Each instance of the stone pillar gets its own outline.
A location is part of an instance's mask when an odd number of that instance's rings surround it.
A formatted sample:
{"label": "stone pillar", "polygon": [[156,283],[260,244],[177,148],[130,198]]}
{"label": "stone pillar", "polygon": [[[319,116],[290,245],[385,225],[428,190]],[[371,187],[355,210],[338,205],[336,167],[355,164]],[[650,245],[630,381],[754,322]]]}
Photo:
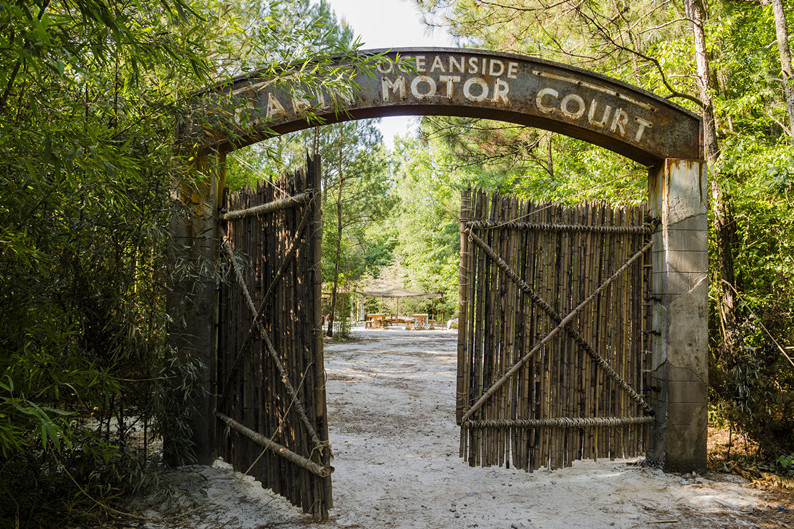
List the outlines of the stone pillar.
{"label": "stone pillar", "polygon": [[652,402],[656,415],[648,459],[669,471],[689,472],[704,469],[706,465],[708,359],[708,238],[706,164],[703,160],[668,159],[661,165],[651,169],[649,176],[649,200],[654,217],[662,220],[654,236],[652,289],[654,298],[652,348]]}
{"label": "stone pillar", "polygon": [[[214,459],[215,401],[214,373],[216,358],[216,326],[218,313],[217,276],[219,253],[217,216],[220,204],[220,194],[224,184],[222,157],[206,156],[199,159],[193,168],[198,174],[195,182],[176,183],[173,194],[179,213],[172,215],[171,224],[172,239],[169,254],[171,279],[167,296],[167,342],[176,359],[178,374],[171,391],[172,405],[187,410],[183,416],[189,427],[188,433],[174,428],[171,436],[164,437],[164,455],[167,462],[173,465],[189,463],[181,447],[187,444],[192,447],[197,463],[208,464]],[[197,373],[197,387],[189,396],[182,387],[186,372],[182,367],[193,364],[197,359],[202,367]]]}

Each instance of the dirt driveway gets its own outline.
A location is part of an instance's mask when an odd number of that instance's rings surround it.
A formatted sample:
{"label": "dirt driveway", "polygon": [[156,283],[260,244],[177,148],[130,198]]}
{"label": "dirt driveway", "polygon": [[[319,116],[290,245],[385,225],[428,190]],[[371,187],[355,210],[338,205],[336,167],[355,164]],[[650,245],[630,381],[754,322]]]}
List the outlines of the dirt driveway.
{"label": "dirt driveway", "polygon": [[[177,481],[186,483],[182,514],[162,522],[139,522],[132,526],[152,528],[221,528],[386,528],[448,529],[469,528],[621,528],[654,527],[693,528],[789,527],[791,504],[770,503],[764,494],[735,477],[718,474],[681,476],[666,474],[633,461],[576,462],[571,468],[550,472],[543,470],[530,473],[515,469],[470,467],[458,457],[458,432],[454,418],[456,343],[455,331],[361,330],[354,331],[357,342],[326,345],[326,364],[331,443],[335,453],[333,482],[335,503],[329,524],[316,524],[284,500],[262,489],[253,479],[236,474],[220,461],[212,467],[193,467],[180,470]],[[157,516],[161,508],[144,511],[145,516]],[[214,501],[206,507],[207,497]]]}

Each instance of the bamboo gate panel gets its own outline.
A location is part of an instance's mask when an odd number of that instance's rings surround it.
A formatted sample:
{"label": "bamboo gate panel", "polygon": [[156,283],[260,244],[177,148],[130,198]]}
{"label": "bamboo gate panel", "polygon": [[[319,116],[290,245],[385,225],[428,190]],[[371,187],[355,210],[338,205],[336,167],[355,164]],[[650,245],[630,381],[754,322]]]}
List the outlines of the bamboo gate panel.
{"label": "bamboo gate panel", "polygon": [[310,159],[306,169],[258,187],[225,196],[221,230],[227,277],[220,290],[218,349],[216,370],[219,395],[217,401],[218,433],[217,452],[236,469],[254,476],[263,484],[320,520],[326,520],[332,505],[330,467],[331,453],[328,437],[321,324],[321,288],[320,161]]}
{"label": "bamboo gate panel", "polygon": [[650,357],[650,310],[651,234],[655,225],[644,207],[612,209],[599,202],[571,207],[543,203],[535,203],[469,189],[462,192],[461,217],[461,250],[457,398],[457,421],[461,428],[460,453],[472,466],[509,465],[530,471],[544,466],[551,469],[568,466],[576,459],[630,457],[646,452],[654,413],[645,398]]}

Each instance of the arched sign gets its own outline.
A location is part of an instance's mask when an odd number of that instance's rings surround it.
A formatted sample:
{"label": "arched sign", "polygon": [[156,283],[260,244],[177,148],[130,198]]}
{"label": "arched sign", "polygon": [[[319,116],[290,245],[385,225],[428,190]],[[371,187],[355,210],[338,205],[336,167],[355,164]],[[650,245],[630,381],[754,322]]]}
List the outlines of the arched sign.
{"label": "arched sign", "polygon": [[[702,158],[701,121],[696,115],[649,92],[593,72],[534,58],[475,50],[410,48],[360,53],[372,65],[364,68],[359,61],[339,61],[319,75],[321,89],[311,89],[301,67],[313,66],[308,62],[274,76],[255,72],[203,90],[191,100],[179,134],[182,144],[199,149],[191,164],[205,176],[197,186],[180,188],[179,196],[194,214],[172,222],[172,258],[177,262],[217,262],[223,153],[280,134],[316,126],[319,118],[326,123],[394,115],[446,115],[492,119],[546,129],[597,144],[651,167],[648,176],[648,199],[652,216],[660,221],[653,236],[652,278],[653,327],[650,339],[653,359],[648,369],[652,387],[659,388],[651,397],[656,416],[648,457],[669,469],[688,472],[706,467],[708,348],[708,233],[706,165]],[[217,294],[213,279],[198,283],[186,275],[169,290],[169,339],[174,347],[188,350],[208,367],[214,362]],[[211,461],[215,420],[211,396],[215,390],[208,373],[201,374],[206,398],[190,421],[200,461]]]}
{"label": "arched sign", "polygon": [[318,124],[305,119],[310,112],[328,122],[398,115],[447,115],[493,119],[546,129],[597,144],[649,166],[668,158],[701,159],[700,119],[694,114],[654,94],[595,73],[562,64],[516,55],[464,49],[423,49],[409,48],[360,52],[364,56],[380,56],[371,71],[357,71],[353,76],[354,89],[334,92],[306,90],[275,82],[256,73],[235,78],[230,82],[206,90],[201,94],[221,107],[211,109],[199,104],[192,117],[188,135],[198,134],[207,147],[226,151],[259,141],[274,133],[279,134],[307,128]]}

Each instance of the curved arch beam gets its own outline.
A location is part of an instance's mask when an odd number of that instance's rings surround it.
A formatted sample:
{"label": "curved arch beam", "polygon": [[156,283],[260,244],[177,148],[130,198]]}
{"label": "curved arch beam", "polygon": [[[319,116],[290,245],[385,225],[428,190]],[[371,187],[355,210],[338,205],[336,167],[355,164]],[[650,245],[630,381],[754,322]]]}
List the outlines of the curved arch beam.
{"label": "curved arch beam", "polygon": [[356,89],[347,93],[312,93],[271,80],[254,73],[205,90],[196,96],[203,102],[192,108],[188,124],[182,130],[183,137],[199,142],[205,149],[226,151],[236,149],[272,136],[316,126],[319,121],[306,118],[310,112],[326,123],[396,115],[445,115],[493,119],[544,129],[587,141],[619,153],[648,166],[656,165],[666,158],[701,159],[700,117],[679,106],[644,90],[586,70],[529,57],[478,50],[437,48],[421,49],[403,49],[363,51],[361,55],[383,55],[373,72],[354,72]]}

